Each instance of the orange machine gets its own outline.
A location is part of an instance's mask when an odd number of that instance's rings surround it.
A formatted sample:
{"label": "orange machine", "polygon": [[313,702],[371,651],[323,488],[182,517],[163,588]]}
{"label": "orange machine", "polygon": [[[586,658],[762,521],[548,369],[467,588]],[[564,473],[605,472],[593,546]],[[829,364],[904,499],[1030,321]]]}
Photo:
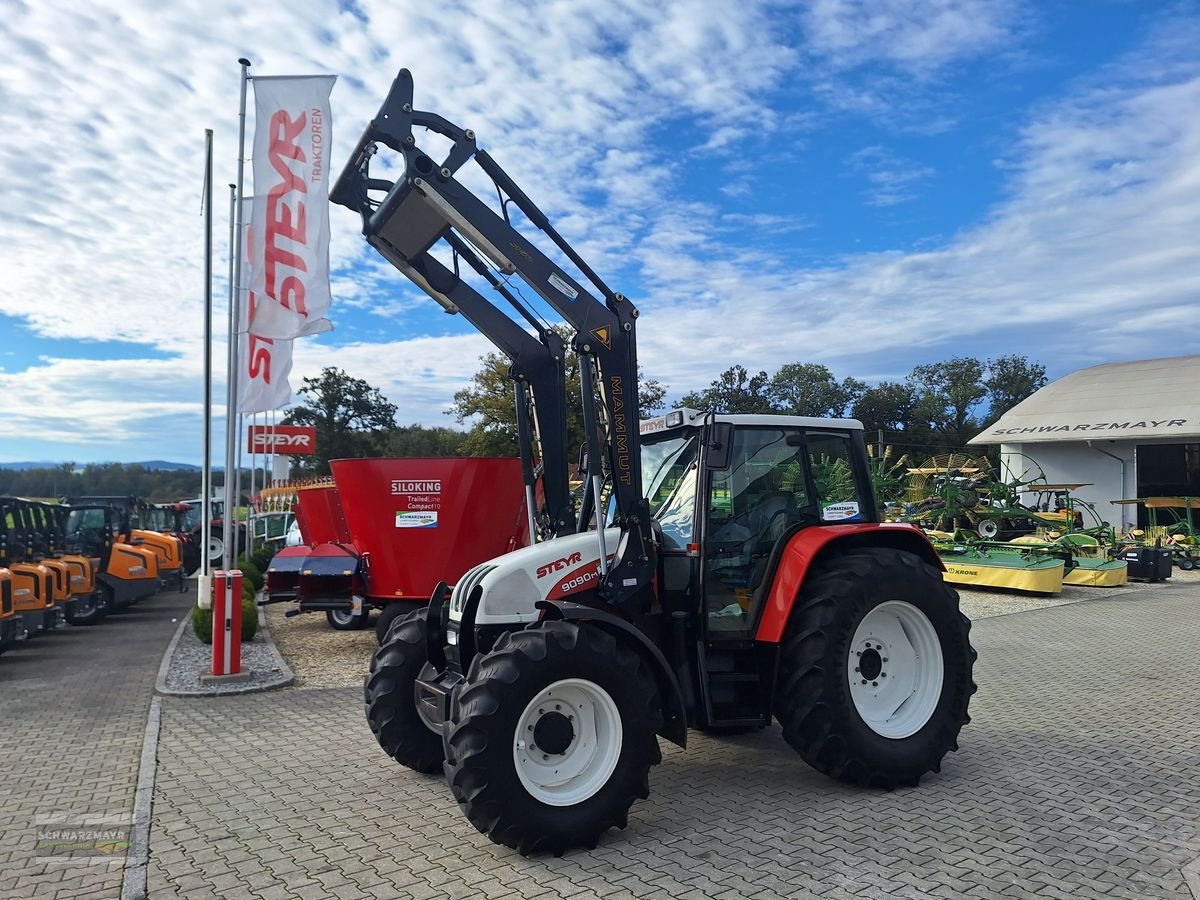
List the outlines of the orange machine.
{"label": "orange machine", "polygon": [[159,588],[158,556],[152,548],[143,545],[126,543],[119,537],[129,531],[118,518],[118,511],[111,506],[83,504],[69,506],[64,527],[66,544],[72,552],[86,556],[91,562],[95,572],[98,600],[98,616],[122,608],[157,592]]}
{"label": "orange machine", "polygon": [[65,580],[57,593],[61,601],[56,603],[56,571],[42,564],[33,555],[25,528],[27,518],[24,508],[25,501],[9,497],[0,497],[0,566],[5,566],[11,574],[13,611],[22,616],[25,626],[31,634],[43,633],[59,627],[65,623],[65,604],[70,595]]}
{"label": "orange machine", "polygon": [[26,637],[22,616],[15,612],[13,600],[13,584],[14,580],[11,572],[6,568],[0,568],[0,654],[11,648]]}
{"label": "orange machine", "polygon": [[183,559],[183,543],[179,537],[142,528],[140,518],[143,513],[143,504],[133,496],[91,496],[71,499],[71,505],[102,505],[113,509],[118,517],[117,542],[152,549],[157,559],[158,584],[162,590],[173,586],[182,592],[186,589],[186,578]]}
{"label": "orange machine", "polygon": [[43,564],[49,565],[48,560],[60,563],[66,567],[70,597],[65,608],[66,622],[73,625],[91,625],[103,618],[103,602],[96,579],[98,561],[69,549],[66,537],[66,525],[69,512],[68,508],[54,504],[36,502],[31,504],[29,511],[40,542],[34,548],[43,556]]}

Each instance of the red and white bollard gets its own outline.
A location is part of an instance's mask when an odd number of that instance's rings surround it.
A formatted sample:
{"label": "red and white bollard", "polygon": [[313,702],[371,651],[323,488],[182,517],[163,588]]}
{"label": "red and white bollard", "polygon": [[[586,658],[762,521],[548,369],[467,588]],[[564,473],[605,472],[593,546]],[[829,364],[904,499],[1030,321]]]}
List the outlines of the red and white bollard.
{"label": "red and white bollard", "polygon": [[228,571],[215,571],[214,576],[214,594],[212,608],[212,676],[238,675],[241,671],[241,636],[242,572],[236,569]]}

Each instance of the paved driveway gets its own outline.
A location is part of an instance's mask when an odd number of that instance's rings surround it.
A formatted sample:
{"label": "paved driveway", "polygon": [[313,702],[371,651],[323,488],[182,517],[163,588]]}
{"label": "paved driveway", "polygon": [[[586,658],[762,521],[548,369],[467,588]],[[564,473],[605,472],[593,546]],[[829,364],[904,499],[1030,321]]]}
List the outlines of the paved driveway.
{"label": "paved driveway", "polygon": [[443,781],[399,769],[379,751],[362,720],[360,693],[353,689],[294,690],[213,701],[165,700],[148,880],[152,897],[657,897],[690,898],[901,896],[1189,897],[1184,869],[1200,884],[1200,592],[1194,583],[1150,587],[1106,599],[988,619],[975,624],[980,690],[959,752],[919,788],[878,794],[837,785],[809,769],[785,746],[776,729],[720,741],[696,733],[686,753],[664,744],[664,762],[653,774],[651,799],[634,805],[628,830],[610,833],[596,851],[526,860],[478,835],[460,814]]}
{"label": "paved driveway", "polygon": [[0,657],[0,836],[0,897],[114,897],[120,895],[124,852],[115,852],[111,864],[66,865],[61,856],[37,856],[38,822],[56,821],[55,829],[85,825],[128,832],[148,710],[161,657],[176,627],[171,620],[186,613],[195,595],[170,592],[151,597],[95,626],[66,629],[27,641]]}

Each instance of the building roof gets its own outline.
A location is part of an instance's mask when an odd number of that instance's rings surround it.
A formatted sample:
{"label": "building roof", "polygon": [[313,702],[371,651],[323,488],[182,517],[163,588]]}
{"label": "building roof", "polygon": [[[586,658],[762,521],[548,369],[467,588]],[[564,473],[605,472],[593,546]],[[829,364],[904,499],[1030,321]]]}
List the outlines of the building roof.
{"label": "building roof", "polygon": [[968,442],[973,445],[1040,442],[1126,439],[1130,440],[1174,438],[1182,441],[1200,438],[1200,355],[1107,364],[1079,370],[1050,383],[1003,415],[1001,419]]}

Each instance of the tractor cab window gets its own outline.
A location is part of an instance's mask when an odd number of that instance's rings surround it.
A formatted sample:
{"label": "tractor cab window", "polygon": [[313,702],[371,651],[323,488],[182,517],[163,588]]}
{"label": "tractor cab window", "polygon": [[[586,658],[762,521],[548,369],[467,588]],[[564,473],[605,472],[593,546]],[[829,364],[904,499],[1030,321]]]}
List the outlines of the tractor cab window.
{"label": "tractor cab window", "polygon": [[651,513],[661,527],[665,550],[683,550],[693,541],[696,501],[699,437],[698,433],[690,432],[652,443],[642,443],[642,468],[644,489],[650,504]]}
{"label": "tractor cab window", "polygon": [[803,433],[794,429],[745,427],[735,430],[729,468],[711,473],[708,497],[708,525],[705,549],[705,602],[709,632],[736,637],[746,637],[753,620],[752,598],[762,579],[772,550],[780,537],[795,524],[804,520],[815,521],[814,506],[806,481],[806,446]]}
{"label": "tractor cab window", "polygon": [[862,521],[862,498],[860,494],[853,461],[853,449],[848,435],[834,432],[808,432],[803,439],[807,448],[822,522],[832,524]]}
{"label": "tractor cab window", "polygon": [[100,509],[71,510],[68,516],[66,528],[67,536],[73,547],[88,556],[102,556],[108,537],[108,527],[104,510]]}

